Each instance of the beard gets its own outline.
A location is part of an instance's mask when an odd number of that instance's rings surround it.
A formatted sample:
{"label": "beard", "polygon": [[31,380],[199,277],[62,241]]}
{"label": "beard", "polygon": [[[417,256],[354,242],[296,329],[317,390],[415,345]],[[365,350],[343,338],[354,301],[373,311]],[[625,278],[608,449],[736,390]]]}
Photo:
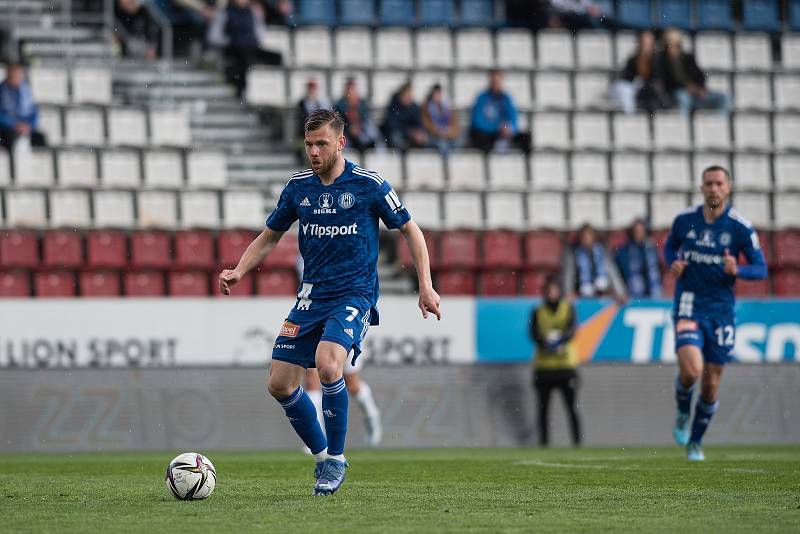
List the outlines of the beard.
{"label": "beard", "polygon": [[[322,160],[318,169],[314,169],[316,174],[320,175],[329,173],[333,168],[337,160],[335,151],[330,157],[325,160]],[[312,165],[313,168],[313,162]]]}

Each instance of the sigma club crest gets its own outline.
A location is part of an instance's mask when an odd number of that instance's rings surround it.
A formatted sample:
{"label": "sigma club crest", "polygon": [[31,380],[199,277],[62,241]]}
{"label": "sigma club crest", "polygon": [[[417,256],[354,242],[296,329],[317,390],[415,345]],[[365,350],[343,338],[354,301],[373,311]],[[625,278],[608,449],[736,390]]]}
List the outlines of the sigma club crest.
{"label": "sigma club crest", "polygon": [[339,196],[338,200],[338,204],[341,208],[345,209],[349,209],[353,206],[355,202],[355,198],[353,194],[349,192],[344,192]]}

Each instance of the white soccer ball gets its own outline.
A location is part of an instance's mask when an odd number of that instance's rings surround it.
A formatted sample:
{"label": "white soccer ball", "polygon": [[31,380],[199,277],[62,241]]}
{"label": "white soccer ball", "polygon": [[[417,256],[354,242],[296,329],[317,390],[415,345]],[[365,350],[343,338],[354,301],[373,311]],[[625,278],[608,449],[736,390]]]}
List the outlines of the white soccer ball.
{"label": "white soccer ball", "polygon": [[165,482],[167,487],[176,498],[184,500],[205,499],[213,492],[216,484],[216,471],[210,460],[201,454],[190,452],[175,457],[170,463],[167,469]]}

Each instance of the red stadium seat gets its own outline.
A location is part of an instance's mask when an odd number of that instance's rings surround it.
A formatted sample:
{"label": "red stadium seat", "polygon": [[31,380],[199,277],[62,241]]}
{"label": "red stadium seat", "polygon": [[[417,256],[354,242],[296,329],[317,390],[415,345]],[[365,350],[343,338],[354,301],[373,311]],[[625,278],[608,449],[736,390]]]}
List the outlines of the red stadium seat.
{"label": "red stadium seat", "polygon": [[667,269],[662,275],[662,298],[670,298],[674,296],[674,292],[676,283],[676,279]]}
{"label": "red stadium seat", "polygon": [[465,230],[443,231],[441,238],[441,255],[439,263],[439,267],[443,269],[477,269],[479,264],[478,241],[478,237],[476,232]]}
{"label": "red stadium seat", "polygon": [[775,290],[775,294],[779,296],[800,296],[800,270],[795,270],[783,270],[776,272],[774,278]]}
{"label": "red stadium seat", "polygon": [[768,279],[753,281],[738,279],[735,285],[735,293],[738,298],[756,298],[765,297],[770,294],[769,283]]}
{"label": "red stadium seat", "polygon": [[9,268],[36,268],[39,264],[39,254],[38,235],[36,231],[30,230],[2,230],[0,233],[0,267]]}
{"label": "red stadium seat", "polygon": [[261,295],[295,295],[298,290],[298,284],[297,277],[294,270],[282,269],[276,270],[272,270],[258,272],[256,276],[256,294]]}
{"label": "red stadium seat", "polygon": [[615,230],[608,232],[606,239],[606,243],[608,248],[612,253],[619,247],[624,244],[628,241],[628,230]]}
{"label": "red stadium seat", "polygon": [[80,267],[83,263],[83,258],[82,241],[81,236],[78,232],[70,230],[52,230],[45,233],[43,240],[43,266],[49,268],[58,268],[63,269]]}
{"label": "red stadium seat", "polygon": [[121,295],[121,290],[120,275],[118,271],[110,270],[86,270],[79,273],[79,283],[80,295],[83,297],[117,297]]}
{"label": "red stadium seat", "polygon": [[298,248],[298,239],[296,234],[286,232],[275,247],[264,260],[261,264],[262,268],[272,268],[297,269],[297,258],[299,253]]}
{"label": "red stadium seat", "polygon": [[480,294],[487,296],[514,296],[518,294],[518,274],[514,271],[508,271],[500,270],[498,271],[490,271],[481,273],[480,278]]}
{"label": "red stadium seat", "polygon": [[[405,237],[399,232],[397,232],[396,245],[397,260],[400,267],[406,269],[412,269],[414,265],[412,257]],[[437,233],[429,230],[422,230],[428,251],[431,269],[436,269],[439,264],[439,237]]]}
{"label": "red stadium seat", "polygon": [[0,298],[20,298],[29,297],[31,293],[31,285],[30,276],[28,271],[16,270],[14,271],[0,271]]}
{"label": "red stadium seat", "polygon": [[34,274],[34,283],[36,296],[44,298],[65,297],[73,297],[77,295],[77,291],[75,277],[73,273],[69,271],[41,271]]}
{"label": "red stadium seat", "polygon": [[527,233],[524,237],[525,259],[526,267],[537,269],[556,269],[560,266],[563,249],[563,244],[561,234],[553,231],[534,231]]}
{"label": "red stadium seat", "polygon": [[783,267],[800,267],[800,231],[780,231],[775,233],[774,238],[774,261],[776,266]]}
{"label": "red stadium seat", "polygon": [[177,297],[204,297],[209,295],[209,278],[206,272],[202,271],[176,271],[168,273],[168,281],[169,295]]}
{"label": "red stadium seat", "polygon": [[522,278],[522,294],[530,296],[537,296],[541,295],[546,280],[551,274],[550,272],[542,271],[528,271],[523,273]]}
{"label": "red stadium seat", "polygon": [[247,275],[235,285],[231,289],[230,295],[224,295],[219,292],[219,272],[212,272],[209,279],[211,287],[212,295],[219,297],[243,297],[252,296],[254,293],[254,287],[255,271]]}
{"label": "red stadium seat", "polygon": [[483,254],[483,260],[482,267],[487,269],[502,268],[508,268],[513,269],[522,267],[522,249],[520,236],[516,232],[510,231],[487,231],[482,234]]}
{"label": "red stadium seat", "polygon": [[191,268],[212,270],[216,266],[213,237],[210,232],[201,230],[182,230],[175,233],[175,264],[178,268],[193,269]]}
{"label": "red stadium seat", "polygon": [[156,230],[144,230],[133,233],[131,237],[131,264],[134,268],[143,269],[152,269],[167,268],[172,265],[171,246],[170,234],[164,231]]}
{"label": "red stadium seat", "polygon": [[651,234],[651,238],[655,244],[658,249],[659,253],[659,257],[662,263],[664,262],[664,250],[665,246],[670,230],[668,229],[664,229],[660,230],[653,230]]}
{"label": "red stadium seat", "polygon": [[236,266],[243,253],[251,242],[256,236],[256,232],[232,229],[233,230],[223,230],[219,232],[217,241],[218,247],[218,266],[225,268],[232,268]]}
{"label": "red stadium seat", "polygon": [[443,271],[438,274],[436,287],[437,291],[443,295],[474,295],[476,292],[476,278],[474,273],[469,271]]}
{"label": "red stadium seat", "polygon": [[127,264],[128,259],[127,240],[126,234],[123,231],[102,229],[89,231],[86,241],[87,251],[87,266],[94,269],[101,268],[108,268],[123,269]]}
{"label": "red stadium seat", "polygon": [[773,265],[775,261],[773,254],[772,236],[769,232],[760,230],[756,233],[758,233],[760,245],[766,261],[768,265]]}
{"label": "red stadium seat", "polygon": [[154,270],[145,270],[141,271],[131,271],[124,273],[124,277],[123,282],[125,295],[132,297],[159,297],[165,295],[165,285],[163,272]]}

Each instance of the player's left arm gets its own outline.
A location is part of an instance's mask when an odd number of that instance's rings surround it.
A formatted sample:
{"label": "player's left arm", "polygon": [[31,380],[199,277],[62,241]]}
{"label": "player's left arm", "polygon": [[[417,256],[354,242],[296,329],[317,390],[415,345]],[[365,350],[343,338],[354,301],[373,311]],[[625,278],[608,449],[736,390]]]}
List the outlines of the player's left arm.
{"label": "player's left arm", "polygon": [[439,309],[440,302],[440,298],[436,291],[433,289],[430,268],[430,261],[424,236],[421,230],[413,220],[410,220],[398,228],[406,240],[413,260],[418,277],[419,285],[419,306],[425,319],[430,312],[437,316],[437,320],[441,320],[441,313]]}
{"label": "player's left arm", "polygon": [[741,250],[748,264],[737,264],[737,257],[733,255],[726,249],[724,257],[725,265],[725,272],[730,275],[747,280],[758,280],[766,278],[768,272],[766,262],[762,251],[757,233],[754,229],[748,227],[748,231],[744,236],[743,245]]}

